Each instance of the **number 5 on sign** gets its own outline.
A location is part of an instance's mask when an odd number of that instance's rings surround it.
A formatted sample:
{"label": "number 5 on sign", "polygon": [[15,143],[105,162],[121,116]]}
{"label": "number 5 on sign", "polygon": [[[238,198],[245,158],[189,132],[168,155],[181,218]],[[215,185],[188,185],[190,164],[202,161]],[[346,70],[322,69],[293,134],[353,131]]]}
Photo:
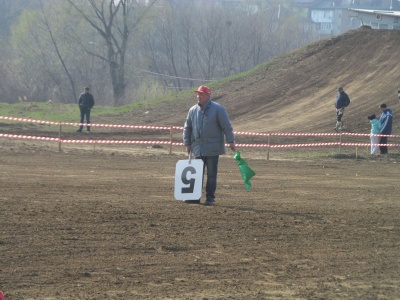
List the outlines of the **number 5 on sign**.
{"label": "number 5 on sign", "polygon": [[204,162],[200,159],[187,160],[182,160],[178,161],[176,165],[175,180],[175,196],[176,200],[197,200],[201,198],[202,189],[203,173],[203,168]]}

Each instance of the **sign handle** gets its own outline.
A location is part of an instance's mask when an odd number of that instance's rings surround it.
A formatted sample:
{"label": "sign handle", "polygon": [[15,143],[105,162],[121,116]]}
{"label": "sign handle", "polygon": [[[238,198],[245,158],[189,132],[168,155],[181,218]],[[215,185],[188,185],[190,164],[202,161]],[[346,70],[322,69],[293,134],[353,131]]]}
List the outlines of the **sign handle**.
{"label": "sign handle", "polygon": [[191,164],[192,154],[191,150],[189,153],[189,158],[188,163]]}

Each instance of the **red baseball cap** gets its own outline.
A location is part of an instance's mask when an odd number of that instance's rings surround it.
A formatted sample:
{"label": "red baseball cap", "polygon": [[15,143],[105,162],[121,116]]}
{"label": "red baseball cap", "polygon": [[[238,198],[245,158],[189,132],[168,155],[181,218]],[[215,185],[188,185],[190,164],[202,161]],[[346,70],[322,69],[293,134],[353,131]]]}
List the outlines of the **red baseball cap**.
{"label": "red baseball cap", "polygon": [[201,85],[198,89],[193,92],[200,93],[211,94],[211,90],[206,86],[205,85]]}

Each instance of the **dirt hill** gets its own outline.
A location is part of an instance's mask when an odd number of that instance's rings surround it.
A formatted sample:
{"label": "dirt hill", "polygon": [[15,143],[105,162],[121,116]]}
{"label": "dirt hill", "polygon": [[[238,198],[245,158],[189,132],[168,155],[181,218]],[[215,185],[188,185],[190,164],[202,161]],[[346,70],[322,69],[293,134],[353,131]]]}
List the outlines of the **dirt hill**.
{"label": "dirt hill", "polygon": [[[399,61],[400,31],[376,30],[361,28],[332,38],[320,41],[288,54],[279,57],[268,63],[257,68],[244,77],[228,81],[218,85],[211,85],[214,99],[226,107],[235,130],[240,131],[265,132],[332,132],[336,120],[334,105],[338,86],[342,84],[352,100],[351,104],[346,110],[344,118],[349,132],[369,132],[370,126],[366,116],[373,113],[380,114],[378,105],[384,101],[394,112],[394,133],[400,133],[396,115],[399,103],[397,92],[400,87],[400,66]],[[177,94],[175,102],[156,109],[146,107],[133,113],[131,122],[138,123],[142,122],[166,125],[183,125],[188,108],[196,102],[195,94],[189,96],[185,94]]]}

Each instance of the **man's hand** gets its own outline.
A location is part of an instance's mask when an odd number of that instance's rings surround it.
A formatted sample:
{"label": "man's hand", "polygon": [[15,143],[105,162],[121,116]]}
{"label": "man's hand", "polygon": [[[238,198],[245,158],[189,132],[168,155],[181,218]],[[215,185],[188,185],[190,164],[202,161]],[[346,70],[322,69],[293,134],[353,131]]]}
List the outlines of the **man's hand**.
{"label": "man's hand", "polygon": [[236,149],[235,144],[236,143],[233,142],[229,143],[229,145],[230,149],[234,152],[236,152]]}
{"label": "man's hand", "polygon": [[190,146],[186,146],[187,153],[190,154],[191,150],[191,146],[189,145]]}

